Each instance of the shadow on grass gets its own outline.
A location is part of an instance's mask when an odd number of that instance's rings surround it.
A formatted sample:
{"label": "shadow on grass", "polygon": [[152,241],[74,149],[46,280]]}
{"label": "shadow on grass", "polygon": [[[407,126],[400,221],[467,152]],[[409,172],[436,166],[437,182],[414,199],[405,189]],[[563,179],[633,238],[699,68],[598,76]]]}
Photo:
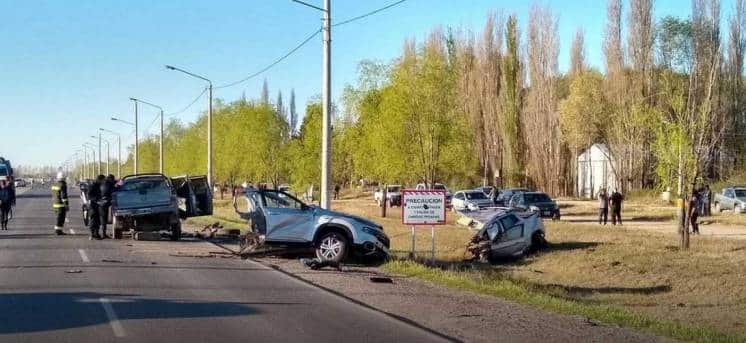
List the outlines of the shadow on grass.
{"label": "shadow on grass", "polygon": [[571,295],[582,295],[584,296],[594,294],[638,294],[647,295],[665,293],[670,292],[672,289],[670,285],[661,285],[645,287],[587,287],[569,286],[557,284],[551,284],[544,286],[537,286],[540,287],[547,287],[559,289]]}

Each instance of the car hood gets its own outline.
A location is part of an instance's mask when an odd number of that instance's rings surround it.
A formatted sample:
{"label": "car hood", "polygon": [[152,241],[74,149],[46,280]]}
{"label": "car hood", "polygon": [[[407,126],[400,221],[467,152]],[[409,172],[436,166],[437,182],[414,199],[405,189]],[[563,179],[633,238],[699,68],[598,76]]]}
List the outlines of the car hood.
{"label": "car hood", "polygon": [[331,210],[323,209],[314,205],[309,205],[315,211],[316,215],[321,216],[326,216],[351,219],[361,223],[361,224],[375,228],[381,228],[380,225],[367,219],[361,217],[340,212]]}

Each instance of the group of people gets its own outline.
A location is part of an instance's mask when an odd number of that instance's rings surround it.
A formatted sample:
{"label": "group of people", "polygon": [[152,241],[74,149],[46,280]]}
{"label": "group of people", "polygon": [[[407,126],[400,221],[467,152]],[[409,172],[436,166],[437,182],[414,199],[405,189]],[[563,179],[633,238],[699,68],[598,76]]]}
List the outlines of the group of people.
{"label": "group of people", "polygon": [[98,240],[111,238],[107,233],[107,227],[112,200],[116,185],[116,181],[114,175],[110,175],[106,176],[100,174],[93,183],[89,185],[86,196],[88,200],[88,219],[90,234],[89,240]]}
{"label": "group of people", "polygon": [[623,195],[616,190],[609,195],[606,190],[603,188],[599,191],[598,196],[599,214],[598,223],[606,226],[609,212],[609,207],[611,207],[612,217],[612,224],[615,225],[618,223],[622,225],[621,213],[622,203],[624,199]]}
{"label": "group of people", "polygon": [[0,230],[7,230],[9,220],[11,217],[12,210],[12,206],[15,206],[16,198],[15,189],[13,188],[8,180],[2,180],[0,183]]}
{"label": "group of people", "polygon": [[[99,175],[87,189],[86,194],[88,200],[88,220],[90,232],[89,240],[110,238],[107,233],[108,215],[116,185],[115,177],[111,174],[107,176]],[[66,214],[69,210],[69,204],[65,174],[61,170],[57,175],[56,182],[51,186],[52,194],[53,208],[56,214],[56,222],[54,228],[56,235],[63,235],[67,234],[63,230],[66,219]]]}

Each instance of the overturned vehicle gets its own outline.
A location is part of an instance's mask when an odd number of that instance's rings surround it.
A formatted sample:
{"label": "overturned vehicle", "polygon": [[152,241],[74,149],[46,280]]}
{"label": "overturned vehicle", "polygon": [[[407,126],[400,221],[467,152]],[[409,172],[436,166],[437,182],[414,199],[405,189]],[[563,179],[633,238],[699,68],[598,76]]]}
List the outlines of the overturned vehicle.
{"label": "overturned vehicle", "polygon": [[112,201],[111,213],[113,218],[114,238],[121,239],[124,232],[131,231],[136,239],[138,232],[151,232],[168,231],[172,240],[179,240],[181,236],[181,219],[212,214],[212,196],[206,176],[184,176],[169,178],[161,174],[140,174],[124,177],[114,193]]}
{"label": "overturned vehicle", "polygon": [[518,258],[546,247],[545,230],[540,212],[532,210],[523,211],[510,208],[497,208],[470,213],[467,222],[476,226],[478,230],[470,242],[467,250],[473,254],[476,259],[486,262],[501,258]]}
{"label": "overturned vehicle", "polygon": [[338,263],[353,255],[379,260],[387,258],[389,253],[389,239],[381,226],[363,218],[323,209],[313,205],[308,205],[289,194],[278,190],[249,188],[234,200],[234,208],[241,217],[248,221],[249,231],[241,240],[241,254],[248,254],[258,251],[296,249],[314,251],[318,260]]}

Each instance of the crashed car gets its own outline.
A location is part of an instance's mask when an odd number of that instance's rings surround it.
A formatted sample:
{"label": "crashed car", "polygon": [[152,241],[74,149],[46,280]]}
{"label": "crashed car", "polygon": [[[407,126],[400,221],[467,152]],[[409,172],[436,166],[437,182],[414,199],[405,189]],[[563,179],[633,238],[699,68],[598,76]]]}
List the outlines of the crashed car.
{"label": "crashed car", "polygon": [[481,228],[472,239],[467,249],[480,261],[490,261],[500,258],[511,258],[520,257],[532,252],[539,250],[546,246],[545,231],[542,219],[537,211],[520,211],[508,208],[501,208],[494,211],[494,215],[485,220]]}
{"label": "crashed car", "polygon": [[380,259],[388,257],[390,241],[380,225],[360,217],[323,209],[313,205],[308,205],[289,194],[280,190],[247,188],[244,194],[234,200],[234,208],[239,215],[249,223],[249,232],[242,241],[242,252],[251,252],[258,249],[267,248],[282,249],[297,248],[313,250],[319,260],[339,263],[351,254]]}
{"label": "crashed car", "polygon": [[185,176],[169,178],[160,173],[131,175],[123,178],[120,185],[113,194],[111,211],[113,215],[114,238],[121,239],[124,231],[141,232],[148,232],[169,231],[172,240],[179,240],[181,236],[181,219],[212,214],[212,195],[205,176]]}

